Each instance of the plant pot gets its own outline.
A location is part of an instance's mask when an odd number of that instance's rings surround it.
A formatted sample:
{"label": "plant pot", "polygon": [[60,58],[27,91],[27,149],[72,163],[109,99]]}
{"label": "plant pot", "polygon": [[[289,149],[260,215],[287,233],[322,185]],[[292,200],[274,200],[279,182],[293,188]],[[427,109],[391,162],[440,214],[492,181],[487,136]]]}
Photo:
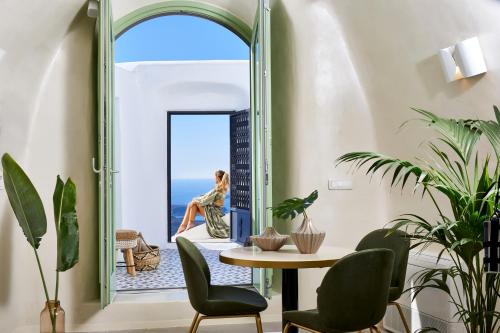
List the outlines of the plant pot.
{"label": "plant pot", "polygon": [[[56,302],[52,300],[45,303],[45,308],[41,311],[40,318],[40,333],[65,333],[65,312],[60,305],[59,301]],[[51,311],[55,316],[55,331],[53,328],[51,317]]]}
{"label": "plant pot", "polygon": [[250,237],[253,243],[263,251],[276,251],[280,249],[284,245],[288,239],[289,235],[282,235],[277,232],[273,227],[267,227],[262,234],[257,236],[252,236]]}
{"label": "plant pot", "polygon": [[291,237],[298,249],[300,253],[305,254],[313,254],[317,252],[325,238],[325,232],[317,230],[312,223],[312,219],[304,218],[303,222],[296,231],[291,233]]}

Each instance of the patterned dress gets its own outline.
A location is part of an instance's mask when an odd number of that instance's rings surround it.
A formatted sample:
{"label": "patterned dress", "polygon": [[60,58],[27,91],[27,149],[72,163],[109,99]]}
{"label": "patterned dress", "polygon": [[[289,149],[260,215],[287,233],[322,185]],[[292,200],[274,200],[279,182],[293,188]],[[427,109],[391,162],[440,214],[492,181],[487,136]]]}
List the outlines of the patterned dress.
{"label": "patterned dress", "polygon": [[218,191],[214,187],[214,189],[202,196],[192,199],[197,203],[204,208],[205,212],[205,218],[207,231],[212,238],[229,238],[229,226],[224,222],[223,218],[224,214],[222,210],[225,196],[225,193]]}

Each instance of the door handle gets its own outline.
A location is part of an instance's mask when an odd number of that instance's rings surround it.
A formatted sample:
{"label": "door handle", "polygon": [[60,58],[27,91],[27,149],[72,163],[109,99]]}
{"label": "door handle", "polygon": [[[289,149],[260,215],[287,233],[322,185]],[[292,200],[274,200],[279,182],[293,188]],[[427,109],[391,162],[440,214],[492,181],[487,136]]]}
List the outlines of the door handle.
{"label": "door handle", "polygon": [[102,168],[101,166],[98,170],[95,166],[95,157],[92,157],[92,169],[94,173],[99,174],[102,172]]}

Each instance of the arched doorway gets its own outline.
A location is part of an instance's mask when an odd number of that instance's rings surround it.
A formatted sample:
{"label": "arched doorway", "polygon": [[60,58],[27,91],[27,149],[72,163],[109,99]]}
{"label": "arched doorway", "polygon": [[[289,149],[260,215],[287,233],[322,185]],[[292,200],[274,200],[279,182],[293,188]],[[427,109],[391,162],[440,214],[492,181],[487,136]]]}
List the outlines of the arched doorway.
{"label": "arched doorway", "polygon": [[[114,178],[114,223],[116,228],[139,231],[148,243],[160,247],[161,263],[155,271],[139,272],[134,278],[128,275],[123,265],[118,264],[116,271],[116,291],[160,290],[184,288],[183,276],[175,243],[176,231],[183,230],[184,223],[191,228],[182,232],[182,236],[190,240],[202,249],[209,263],[216,268],[212,274],[214,283],[226,285],[251,285],[251,270],[220,264],[218,258],[219,251],[244,244],[252,233],[250,213],[251,184],[250,179],[251,165],[250,154],[240,153],[250,149],[250,127],[240,129],[234,150],[230,140],[236,129],[230,120],[243,114],[248,125],[250,103],[249,46],[230,30],[206,18],[183,13],[158,16],[141,21],[119,36],[115,43],[114,154],[114,169],[119,171]],[[187,217],[187,207],[190,201],[214,189],[214,170],[229,172],[232,191],[227,192],[221,211],[225,217],[208,221],[200,215]],[[246,137],[246,147],[241,141]],[[220,231],[215,237],[213,230]]]}
{"label": "arched doorway", "polygon": [[[115,293],[115,267],[114,232],[116,228],[115,203],[115,179],[118,173],[114,161],[114,129],[115,115],[114,104],[111,98],[114,94],[113,55],[113,44],[115,39],[126,31],[143,21],[159,16],[184,14],[207,18],[229,29],[246,41],[250,45],[251,55],[251,106],[250,110],[251,132],[252,182],[252,193],[251,200],[253,227],[253,233],[260,233],[264,226],[272,223],[267,208],[272,205],[270,192],[272,187],[271,166],[270,81],[270,69],[269,10],[264,7],[264,0],[258,0],[258,9],[255,21],[255,26],[251,29],[234,15],[224,9],[193,1],[168,1],[141,8],[125,16],[113,24],[111,20],[111,7],[110,0],[101,0],[99,4],[98,30],[99,34],[99,115],[98,166],[94,166],[94,171],[99,174],[99,185],[100,260],[101,264],[100,276],[102,305],[105,306],[111,302]],[[254,285],[263,291],[269,286],[269,280],[262,271],[254,272]]]}

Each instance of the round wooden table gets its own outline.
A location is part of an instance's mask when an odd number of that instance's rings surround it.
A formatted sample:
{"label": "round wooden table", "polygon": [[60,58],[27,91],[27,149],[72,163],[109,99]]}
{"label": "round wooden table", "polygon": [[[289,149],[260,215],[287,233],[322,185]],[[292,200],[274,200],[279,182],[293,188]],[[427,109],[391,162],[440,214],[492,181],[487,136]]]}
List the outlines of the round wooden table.
{"label": "round wooden table", "polygon": [[[294,245],[285,245],[278,251],[263,251],[256,247],[243,247],[231,249],[223,251],[219,254],[219,260],[223,263],[233,265],[255,268],[271,268],[282,269],[282,311],[298,310],[298,269],[330,267],[338,260],[346,255],[354,252],[355,250],[337,247],[323,246],[314,254],[301,254]],[[288,332],[295,332],[292,329]]]}

